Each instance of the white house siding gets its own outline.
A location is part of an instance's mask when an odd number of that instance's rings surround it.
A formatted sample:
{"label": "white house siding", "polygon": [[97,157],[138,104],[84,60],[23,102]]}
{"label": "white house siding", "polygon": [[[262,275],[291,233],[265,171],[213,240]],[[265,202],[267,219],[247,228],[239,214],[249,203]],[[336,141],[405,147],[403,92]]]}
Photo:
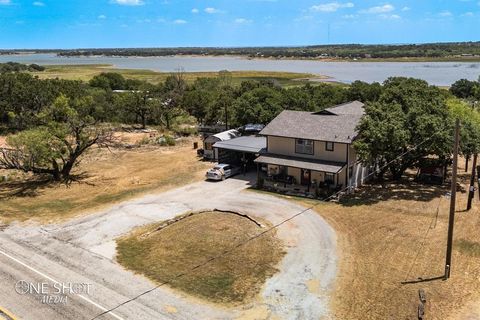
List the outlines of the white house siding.
{"label": "white house siding", "polygon": [[334,146],[334,151],[326,151],[325,147],[326,143],[322,141],[314,141],[314,154],[312,155],[296,153],[295,150],[295,138],[290,138],[268,136],[268,152],[273,154],[277,154],[312,159],[318,159],[327,161],[340,162],[346,162],[347,148],[347,144],[335,143]]}
{"label": "white house siding", "polygon": [[347,171],[347,167],[344,167],[337,175],[337,186],[341,186],[345,187],[345,182]]}
{"label": "white house siding", "polygon": [[349,148],[349,152],[350,166],[356,164],[357,160],[357,153],[353,146],[350,143]]}

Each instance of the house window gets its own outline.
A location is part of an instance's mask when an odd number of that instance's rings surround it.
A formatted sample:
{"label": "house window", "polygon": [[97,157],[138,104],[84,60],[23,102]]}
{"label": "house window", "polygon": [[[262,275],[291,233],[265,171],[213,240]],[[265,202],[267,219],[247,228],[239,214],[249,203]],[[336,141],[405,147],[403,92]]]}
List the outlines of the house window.
{"label": "house window", "polygon": [[326,151],[334,151],[334,142],[326,142]]}
{"label": "house window", "polygon": [[296,139],[295,150],[296,153],[303,154],[313,155],[314,153],[314,144],[313,140],[300,139]]}

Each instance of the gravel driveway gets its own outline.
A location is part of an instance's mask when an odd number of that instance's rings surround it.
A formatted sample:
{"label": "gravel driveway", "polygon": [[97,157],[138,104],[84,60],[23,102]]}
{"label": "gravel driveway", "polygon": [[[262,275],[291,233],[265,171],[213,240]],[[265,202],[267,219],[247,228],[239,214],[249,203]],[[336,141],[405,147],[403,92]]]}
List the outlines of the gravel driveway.
{"label": "gravel driveway", "polygon": [[[13,225],[0,233],[0,263],[4,273],[0,275],[0,300],[4,306],[23,319],[90,319],[101,311],[101,307],[110,308],[155,286],[149,280],[123,269],[115,260],[115,239],[128,232],[134,227],[171,218],[187,211],[215,209],[231,210],[267,219],[273,223],[277,223],[304,209],[295,203],[261,193],[246,190],[254,176],[239,177],[222,182],[201,182],[167,192],[148,196],[116,205],[102,212],[75,219],[63,224],[42,226],[21,224]],[[279,272],[267,281],[260,295],[255,302],[233,308],[225,308],[208,304],[166,287],[159,288],[115,310],[113,315],[104,315],[102,319],[237,319],[311,319],[330,318],[328,309],[329,295],[336,273],[336,237],[332,228],[316,213],[309,211],[280,227],[277,234],[285,243],[287,252],[279,268]],[[20,299],[13,289],[17,280],[45,281],[43,274],[61,282],[90,283],[92,288],[87,300],[73,295],[66,306],[41,305],[33,297],[24,294]],[[12,257],[31,267],[30,269],[11,259]]]}

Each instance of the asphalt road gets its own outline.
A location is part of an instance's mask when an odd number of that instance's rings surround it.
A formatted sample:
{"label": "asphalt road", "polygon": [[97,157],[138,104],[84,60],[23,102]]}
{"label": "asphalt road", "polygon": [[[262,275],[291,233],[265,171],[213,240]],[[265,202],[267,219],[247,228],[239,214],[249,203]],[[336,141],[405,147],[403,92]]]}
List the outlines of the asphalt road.
{"label": "asphalt road", "polygon": [[[244,190],[251,183],[248,178],[239,177],[216,183],[204,182],[122,203],[102,212],[74,219],[66,223],[40,226],[32,223],[11,225],[0,233],[0,304],[23,320],[62,319],[89,319],[138,295],[156,286],[151,281],[124,269],[115,260],[115,239],[137,226],[168,219],[188,211],[217,209],[230,210],[264,218],[277,223],[304,209],[297,204],[268,195]],[[261,293],[255,301],[243,306],[228,308],[209,304],[166,287],[159,288],[104,315],[100,319],[310,319],[329,318],[328,300],[336,271],[336,239],[334,231],[318,214],[309,211],[284,225],[278,231],[278,236],[285,242],[287,253],[279,267],[280,271],[266,282]],[[88,292],[68,292],[60,297],[67,297],[66,303],[45,303],[42,299],[49,296],[56,286],[88,285]],[[37,294],[35,285],[42,284],[48,289],[48,293]]]}

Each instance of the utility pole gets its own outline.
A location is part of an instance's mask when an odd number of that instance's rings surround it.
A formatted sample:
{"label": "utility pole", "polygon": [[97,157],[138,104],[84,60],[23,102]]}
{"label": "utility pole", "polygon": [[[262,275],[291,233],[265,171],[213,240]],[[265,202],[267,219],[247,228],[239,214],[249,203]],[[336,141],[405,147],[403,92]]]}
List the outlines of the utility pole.
{"label": "utility pole", "polygon": [[468,199],[467,207],[467,211],[471,209],[472,205],[472,201],[474,197],[475,189],[474,185],[475,181],[476,169],[478,155],[479,154],[475,153],[473,159],[472,170],[470,184]]}
{"label": "utility pole", "polygon": [[460,122],[457,118],[455,126],[455,141],[453,153],[453,162],[452,173],[450,205],[449,221],[448,230],[448,236],[445,268],[444,281],[450,278],[452,256],[453,240],[454,227],[455,211],[456,199],[457,183],[458,161],[458,157],[460,134]]}

